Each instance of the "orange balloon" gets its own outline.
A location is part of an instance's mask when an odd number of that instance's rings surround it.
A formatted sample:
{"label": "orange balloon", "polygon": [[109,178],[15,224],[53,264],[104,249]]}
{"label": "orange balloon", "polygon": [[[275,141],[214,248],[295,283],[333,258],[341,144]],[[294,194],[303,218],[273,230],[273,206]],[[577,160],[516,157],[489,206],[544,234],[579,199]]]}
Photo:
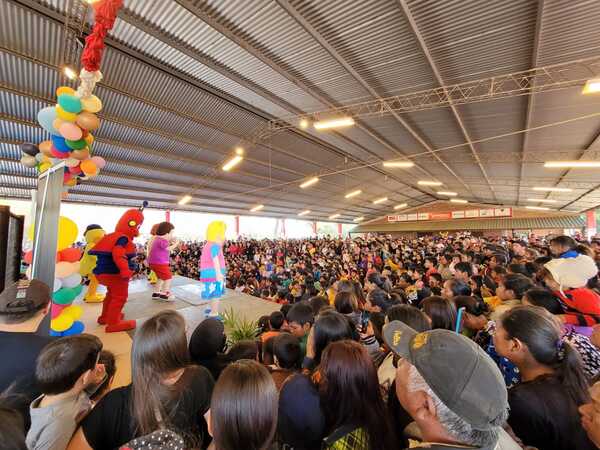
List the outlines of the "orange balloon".
{"label": "orange balloon", "polygon": [[61,199],[64,200],[68,197],[68,192],[62,192],[61,195]]}
{"label": "orange balloon", "polygon": [[88,145],[89,146],[91,146],[93,144],[94,140],[94,136],[90,133],[88,133],[85,137],[84,135],[84,139]]}
{"label": "orange balloon", "polygon": [[56,95],[58,98],[58,96],[63,94],[74,95],[76,91],[72,88],[67,86],[60,86],[62,87],[58,87],[56,91]]}
{"label": "orange balloon", "polygon": [[60,126],[65,122],[62,119],[58,118],[56,118],[53,122],[53,128],[54,126],[55,130],[59,130]]}
{"label": "orange balloon", "polygon": [[100,125],[100,121],[96,115],[86,111],[82,111],[84,112],[79,113],[76,120],[77,125],[83,129],[87,130],[92,131],[96,130]]}
{"label": "orange balloon", "polygon": [[27,264],[31,264],[32,262],[33,252],[34,251],[30,250],[26,252],[25,252],[24,256],[24,260]]}
{"label": "orange balloon", "polygon": [[67,248],[59,252],[61,261],[70,262],[70,263],[79,261],[81,258],[81,251],[79,248],[75,248],[71,247],[72,248]]}
{"label": "orange balloon", "polygon": [[38,147],[43,154],[49,157],[53,157],[51,150],[52,146],[52,142],[48,140],[49,141],[44,141],[39,144]]}
{"label": "orange balloon", "polygon": [[86,176],[92,176],[96,174],[98,170],[98,169],[94,161],[90,159],[88,159],[81,162],[80,166],[81,170],[85,173]]}
{"label": "orange balloon", "polygon": [[76,178],[72,178],[70,179],[63,184],[69,187],[73,187],[77,185],[77,180]]}
{"label": "orange balloon", "polygon": [[71,157],[82,161],[87,159],[90,157],[90,153],[88,148],[86,148],[79,150],[75,150],[71,153]]}

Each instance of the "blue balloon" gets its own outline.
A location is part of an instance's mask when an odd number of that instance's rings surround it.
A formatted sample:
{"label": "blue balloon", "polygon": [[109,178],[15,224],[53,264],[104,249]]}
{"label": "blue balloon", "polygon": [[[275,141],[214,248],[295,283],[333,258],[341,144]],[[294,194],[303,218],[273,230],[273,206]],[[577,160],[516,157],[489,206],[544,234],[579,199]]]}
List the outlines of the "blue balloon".
{"label": "blue balloon", "polygon": [[61,337],[63,336],[63,332],[59,332],[52,330],[49,331],[50,336],[55,337]]}
{"label": "blue balloon", "polygon": [[53,123],[57,117],[56,110],[54,106],[48,107],[41,109],[38,113],[37,118],[39,123],[45,130],[54,135],[60,135],[59,131],[54,128]]}
{"label": "blue balloon", "polygon": [[66,153],[71,151],[64,138],[60,136],[56,135],[52,135],[51,138],[54,148],[58,151],[62,153]]}
{"label": "blue balloon", "polygon": [[75,321],[72,326],[68,329],[62,332],[62,336],[69,336],[73,335],[80,334],[84,331],[84,324],[80,321]]}

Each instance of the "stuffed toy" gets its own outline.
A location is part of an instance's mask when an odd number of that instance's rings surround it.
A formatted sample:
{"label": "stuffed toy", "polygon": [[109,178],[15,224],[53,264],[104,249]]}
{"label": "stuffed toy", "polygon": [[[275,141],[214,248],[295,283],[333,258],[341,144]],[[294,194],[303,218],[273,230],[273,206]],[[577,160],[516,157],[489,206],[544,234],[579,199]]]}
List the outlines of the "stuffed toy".
{"label": "stuffed toy", "polygon": [[83,300],[89,303],[95,303],[102,302],[105,296],[97,293],[98,281],[93,271],[97,263],[97,257],[89,254],[90,250],[105,236],[105,232],[99,225],[94,224],[87,226],[84,236],[86,244],[82,258],[80,262],[80,275],[87,277],[89,280],[88,288]]}
{"label": "stuffed toy", "polygon": [[97,278],[99,283],[107,287],[107,293],[103,305],[102,313],[98,319],[98,323],[106,326],[106,332],[128,331],[135,328],[136,324],[135,320],[124,321],[122,311],[128,297],[128,286],[135,269],[136,248],[132,240],[139,235],[139,229],[144,220],[143,209],[148,205],[145,201],[140,209],[131,209],[125,212],[118,222],[113,233],[105,235],[94,247],[89,253],[97,257],[97,264],[93,271]]}
{"label": "stuffed toy", "polygon": [[200,261],[200,281],[204,284],[200,295],[204,299],[211,299],[211,308],[206,310],[207,315],[214,316],[218,316],[219,298],[224,294],[225,288],[225,282],[226,266],[223,251],[223,246],[225,239],[226,224],[221,221],[215,221],[208,224],[206,235],[206,242],[202,250]]}

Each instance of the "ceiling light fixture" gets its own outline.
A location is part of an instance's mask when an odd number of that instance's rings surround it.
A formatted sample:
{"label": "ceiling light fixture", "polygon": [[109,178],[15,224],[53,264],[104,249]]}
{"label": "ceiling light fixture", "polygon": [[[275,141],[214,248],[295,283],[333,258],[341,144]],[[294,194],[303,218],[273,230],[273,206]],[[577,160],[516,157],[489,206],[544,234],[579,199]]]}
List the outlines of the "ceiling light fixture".
{"label": "ceiling light fixture", "polygon": [[256,212],[261,210],[265,207],[263,206],[265,205],[261,204],[259,205],[258,205],[250,209],[250,212]]}
{"label": "ceiling light fixture", "polygon": [[584,87],[582,91],[582,94],[587,94],[600,93],[600,78],[595,78],[597,79],[591,79],[586,82]]}
{"label": "ceiling light fixture", "polygon": [[309,127],[310,123],[307,119],[302,119],[299,121],[299,125],[301,129],[307,129]]}
{"label": "ceiling light fixture", "polygon": [[329,217],[330,221],[331,220],[335,219],[341,216],[341,214],[339,213],[335,213],[337,214],[334,214],[330,216]]}
{"label": "ceiling light fixture", "polygon": [[317,177],[313,177],[303,182],[299,187],[303,189],[315,184],[319,181],[319,178]]}
{"label": "ceiling light fixture", "polygon": [[75,80],[77,77],[77,72],[73,68],[69,66],[66,66],[63,68],[63,72],[66,77],[71,80]]}
{"label": "ceiling light fixture", "polygon": [[230,159],[222,166],[222,170],[227,172],[237,165],[243,160],[243,156],[236,154],[235,156]]}
{"label": "ceiling light fixture", "polygon": [[350,117],[344,117],[335,119],[319,121],[314,123],[314,129],[321,130],[335,128],[351,126],[355,124],[354,118]]}
{"label": "ceiling light fixture", "polygon": [[422,180],[417,182],[419,183],[418,184],[422,186],[439,186],[443,185],[443,183],[438,181]]}
{"label": "ceiling light fixture", "polygon": [[361,216],[356,218],[352,221],[356,222],[360,222],[364,220],[364,216]]}
{"label": "ceiling light fixture", "polygon": [[455,203],[465,204],[469,202],[468,201],[463,199],[452,198],[451,200],[450,198],[450,202]]}
{"label": "ceiling light fixture", "polygon": [[399,204],[395,206],[394,205],[394,210],[398,210],[404,208],[408,206],[407,203],[401,203],[403,204]]}
{"label": "ceiling light fixture", "polygon": [[383,164],[384,167],[393,168],[409,168],[414,167],[414,162],[410,161],[384,161]]}
{"label": "ceiling light fixture", "polygon": [[179,205],[184,205],[188,203],[192,200],[192,196],[190,195],[186,195],[182,197],[178,202]]}
{"label": "ceiling light fixture", "polygon": [[303,211],[299,213],[298,212],[298,216],[305,216],[311,213],[311,211],[309,210],[305,210]]}
{"label": "ceiling light fixture", "polygon": [[544,163],[544,168],[600,168],[600,161],[549,161]]}
{"label": "ceiling light fixture", "polygon": [[551,192],[571,192],[574,190],[570,188],[549,187],[534,187],[533,189],[534,191]]}
{"label": "ceiling light fixture", "polygon": [[438,191],[437,193],[438,195],[449,196],[453,197],[459,195],[455,192],[447,191]]}
{"label": "ceiling light fixture", "polygon": [[387,201],[388,201],[388,197],[384,197],[377,199],[372,202],[372,203],[376,205],[379,204],[383,203]]}
{"label": "ceiling light fixture", "polygon": [[532,206],[526,206],[526,209],[535,210],[541,210],[546,211],[551,209],[546,207]]}
{"label": "ceiling light fixture", "polygon": [[551,199],[541,199],[529,198],[526,200],[532,202],[549,203],[555,203],[558,201]]}
{"label": "ceiling light fixture", "polygon": [[360,190],[361,189],[350,192],[347,194],[345,196],[346,199],[352,198],[361,194],[363,192]]}

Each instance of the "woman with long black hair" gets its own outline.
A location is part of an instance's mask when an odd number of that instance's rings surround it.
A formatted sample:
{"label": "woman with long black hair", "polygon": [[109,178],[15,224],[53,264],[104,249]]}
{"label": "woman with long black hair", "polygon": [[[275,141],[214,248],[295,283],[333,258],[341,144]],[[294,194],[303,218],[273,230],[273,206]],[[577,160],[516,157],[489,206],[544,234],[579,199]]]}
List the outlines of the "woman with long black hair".
{"label": "woman with long black hair", "polygon": [[183,317],[175,311],[168,310],[159,313],[147,320],[135,333],[132,348],[132,381],[130,385],[112,390],[101,400],[84,420],[69,444],[70,450],[111,449],[117,448],[137,437],[146,435],[160,429],[170,429],[183,437],[187,448],[206,448],[210,441],[204,416],[209,407],[214,381],[209,371],[203,367],[191,365]]}
{"label": "woman with long black hair", "polygon": [[316,374],[319,394],[326,421],[327,433],[324,448],[342,448],[346,440],[351,440],[353,449],[380,450],[396,448],[393,429],[390,425],[387,411],[379,391],[378,378],[370,357],[364,346],[356,342],[347,340],[331,343],[324,352],[321,363]]}
{"label": "woman with long black hair", "polygon": [[518,367],[521,375],[521,382],[509,389],[509,402],[511,410],[508,423],[524,444],[542,449],[564,450],[575,449],[580,450],[595,449],[594,445],[589,441],[578,417],[578,407],[589,399],[588,386],[578,352],[561,338],[561,329],[555,318],[545,309],[533,306],[516,306],[504,314],[501,318],[494,336],[495,347],[499,354],[507,358]]}

